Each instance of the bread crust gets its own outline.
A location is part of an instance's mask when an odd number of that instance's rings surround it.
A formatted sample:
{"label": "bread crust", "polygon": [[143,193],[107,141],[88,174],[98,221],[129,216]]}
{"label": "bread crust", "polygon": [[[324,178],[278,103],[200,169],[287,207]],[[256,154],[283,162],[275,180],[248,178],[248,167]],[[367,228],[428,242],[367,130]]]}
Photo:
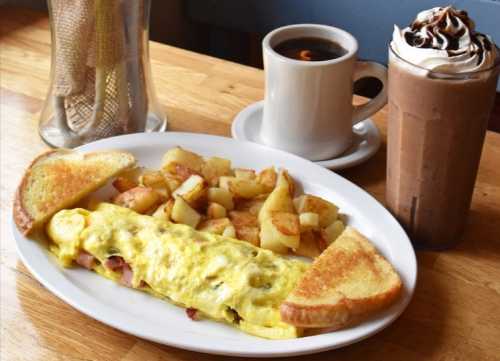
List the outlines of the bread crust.
{"label": "bread crust", "polygon": [[295,288],[280,306],[280,314],[282,320],[297,327],[308,328],[320,328],[339,329],[358,322],[375,312],[387,307],[399,297],[403,286],[400,278],[390,263],[381,256],[368,239],[351,227],[347,227],[335,242],[317,258],[309,269],[302,277]]}
{"label": "bread crust", "polygon": [[343,328],[361,321],[367,316],[378,310],[385,308],[397,299],[401,293],[402,285],[400,281],[398,284],[385,292],[372,297],[357,299],[351,299],[345,298],[334,304],[330,304],[308,305],[285,301],[280,307],[280,313],[283,321],[298,327],[309,328],[320,328],[327,327],[336,330]]}
{"label": "bread crust", "polygon": [[34,220],[29,213],[25,207],[23,203],[23,194],[26,189],[28,180],[31,175],[31,171],[34,166],[38,163],[44,160],[57,153],[66,151],[68,150],[62,149],[57,150],[50,150],[43,153],[36,157],[30,164],[24,174],[18,187],[16,191],[14,200],[13,205],[13,215],[14,221],[18,229],[22,234],[26,236],[33,228]]}
{"label": "bread crust", "polygon": [[[26,170],[20,182],[15,194],[13,204],[13,219],[19,231],[24,235],[28,235],[37,224],[38,220],[36,220],[30,212],[25,202],[25,194],[29,187],[29,183],[30,179],[33,175],[33,170],[36,166],[40,165],[48,159],[54,157],[64,156],[66,154],[73,153],[73,151],[68,149],[62,149],[50,150],[39,155],[33,160]],[[106,151],[86,153],[83,154],[84,159],[99,154],[106,153]],[[126,153],[133,159],[134,159],[133,155]]]}

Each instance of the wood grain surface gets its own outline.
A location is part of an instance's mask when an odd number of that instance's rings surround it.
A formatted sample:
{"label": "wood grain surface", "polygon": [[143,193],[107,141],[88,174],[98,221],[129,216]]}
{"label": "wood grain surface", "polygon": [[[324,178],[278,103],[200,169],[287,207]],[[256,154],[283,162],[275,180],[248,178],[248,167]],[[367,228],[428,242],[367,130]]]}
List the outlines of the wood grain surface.
{"label": "wood grain surface", "polygon": [[[0,7],[0,65],[1,237],[1,335],[0,352],[2,360],[118,360],[122,361],[163,360],[228,360],[232,358],[194,353],[145,341],[113,329],[80,313],[54,296],[36,281],[18,258],[10,228],[11,206],[14,191],[25,167],[40,152],[47,148],[37,135],[37,119],[47,90],[50,64],[50,38],[47,18],[42,14],[19,9]],[[418,252],[419,274],[415,296],[408,308],[394,324],[373,337],[343,349],[291,359],[312,360],[465,360],[500,360],[500,134],[488,132],[482,158],[471,211],[463,241],[453,250],[442,253]],[[151,51],[153,76],[160,100],[168,114],[170,130],[198,132],[229,136],[231,120],[245,106],[263,97],[263,73],[258,70],[152,42]],[[366,163],[340,173],[382,201],[384,197],[386,147],[384,142],[379,152]],[[382,110],[374,118],[384,137],[386,133],[386,111]]]}

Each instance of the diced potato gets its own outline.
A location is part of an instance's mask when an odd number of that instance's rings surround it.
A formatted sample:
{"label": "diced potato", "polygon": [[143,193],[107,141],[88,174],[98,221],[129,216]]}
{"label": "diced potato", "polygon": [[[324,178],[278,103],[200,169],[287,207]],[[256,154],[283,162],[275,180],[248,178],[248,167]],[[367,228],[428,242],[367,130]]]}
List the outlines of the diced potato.
{"label": "diced potato", "polygon": [[113,199],[113,203],[125,207],[129,208],[139,213],[145,213],[149,210],[161,203],[162,199],[161,195],[151,188],[138,186],[118,195]]}
{"label": "diced potato", "polygon": [[230,210],[234,209],[234,207],[233,196],[231,192],[226,189],[216,187],[212,187],[207,189],[207,198],[208,202],[214,202],[219,204],[223,206],[226,210]]}
{"label": "diced potato", "polygon": [[139,184],[125,177],[117,177],[112,183],[113,187],[119,192],[122,193],[127,191],[138,186]]}
{"label": "diced potato", "polygon": [[165,209],[166,207],[166,202],[162,204],[152,213],[152,215],[153,217],[165,220],[166,218],[167,220],[166,215]]}
{"label": "diced potato", "polygon": [[219,204],[220,203],[210,202],[207,208],[207,216],[209,219],[213,219],[224,218],[227,216],[226,208]]}
{"label": "diced potato", "polygon": [[168,201],[162,204],[156,209],[152,215],[153,217],[169,221],[171,218],[171,214],[174,203],[174,199],[169,199]]}
{"label": "diced potato", "polygon": [[277,253],[285,254],[288,252],[288,248],[281,241],[281,234],[276,228],[270,218],[261,223],[260,235],[259,233],[260,241],[260,247],[271,250]]}
{"label": "diced potato", "polygon": [[128,169],[120,173],[119,176],[125,178],[130,181],[136,184],[137,185],[139,185],[140,181],[139,181],[141,176],[147,169],[143,167],[134,167],[136,168]]}
{"label": "diced potato", "polygon": [[229,225],[231,226],[226,227],[221,235],[227,237],[236,238],[236,233],[235,229],[233,225]]}
{"label": "diced potato", "polygon": [[231,165],[231,161],[227,159],[216,157],[212,157],[204,161],[206,162],[202,165],[201,172],[202,176],[206,179],[209,185],[214,187],[218,185],[220,175],[221,176],[228,176],[232,175]]}
{"label": "diced potato", "polygon": [[349,217],[345,214],[339,213],[337,215],[337,220],[341,221],[344,225],[347,224],[348,218]]}
{"label": "diced potato", "polygon": [[152,171],[150,170],[143,173],[140,178],[140,183],[145,186],[152,188],[164,197],[169,199],[170,195],[170,190],[165,179],[163,175],[160,171]]}
{"label": "diced potato", "polygon": [[281,169],[278,176],[276,184],[277,187],[282,186],[287,186],[289,190],[290,196],[294,197],[293,196],[295,191],[295,184],[293,179],[289,174],[287,170],[283,169]]}
{"label": "diced potato", "polygon": [[246,226],[242,226],[238,227],[234,225],[236,232],[236,238],[241,240],[246,241],[258,247],[260,244],[259,229],[258,227]]}
{"label": "diced potato", "polygon": [[166,205],[164,211],[168,220],[172,220],[172,215],[173,207],[175,203],[175,199],[171,198],[166,203]]}
{"label": "diced potato", "polygon": [[199,173],[192,169],[184,165],[176,163],[171,163],[166,167],[162,169],[163,172],[168,173],[172,175],[178,180],[182,183],[183,182],[191,176],[194,175],[199,175]]}
{"label": "diced potato", "polygon": [[162,167],[171,173],[176,174],[175,169],[177,165],[180,165],[190,169],[197,173],[200,173],[202,166],[204,162],[203,158],[197,154],[186,150],[180,147],[176,147],[167,151],[163,157]]}
{"label": "diced potato", "polygon": [[249,199],[257,196],[263,193],[264,189],[261,184],[254,180],[243,179],[234,177],[223,176],[219,178],[219,185],[221,188],[229,190],[235,197],[240,198]]}
{"label": "diced potato", "polygon": [[318,237],[318,233],[313,231],[307,231],[301,234],[300,244],[298,248],[293,251],[297,255],[312,258],[318,257],[321,253],[319,248],[317,239]]}
{"label": "diced potato", "polygon": [[292,213],[284,212],[272,212],[271,216],[271,220],[277,232],[275,234],[279,239],[281,243],[290,248],[296,248],[299,246],[300,238],[300,226],[299,219],[298,215]]}
{"label": "diced potato", "polygon": [[258,182],[263,185],[264,188],[266,193],[270,192],[275,188],[277,180],[277,174],[274,168],[275,167],[270,167],[263,170],[258,174],[257,179]]}
{"label": "diced potato", "polygon": [[241,179],[254,180],[256,179],[256,175],[255,170],[249,169],[239,168],[235,168],[234,171],[235,177]]}
{"label": "diced potato", "polygon": [[296,213],[293,202],[287,186],[277,186],[270,194],[262,206],[259,212],[258,218],[260,223],[262,224],[264,220],[270,217],[271,212],[276,211]]}
{"label": "diced potato", "polygon": [[267,197],[267,194],[263,194],[251,199],[242,199],[238,200],[235,206],[235,209],[239,211],[246,211],[256,216],[258,216],[259,213]]}
{"label": "diced potato", "polygon": [[188,204],[181,196],[176,196],[174,204],[172,208],[171,218],[174,222],[188,225],[194,228],[197,226],[201,219],[201,215]]}
{"label": "diced potato", "polygon": [[207,186],[205,180],[201,176],[197,175],[192,175],[182,183],[180,187],[176,189],[173,193],[174,197],[178,196],[182,196],[183,199],[188,202],[191,206],[196,207],[198,201],[202,198],[206,196]]}
{"label": "diced potato", "polygon": [[296,214],[284,212],[272,212],[271,217],[265,220],[261,225],[260,237],[261,247],[269,249],[279,253],[285,253],[284,248],[298,248],[300,243],[300,229],[298,217]]}
{"label": "diced potato", "polygon": [[225,229],[231,226],[232,226],[231,221],[227,218],[221,218],[217,219],[212,219],[206,220],[200,223],[198,227],[198,230],[216,234],[221,235],[222,235]]}
{"label": "diced potato", "polygon": [[258,227],[258,221],[256,216],[249,212],[241,211],[233,211],[229,212],[229,217],[234,226],[238,229],[238,228],[243,226]]}
{"label": "diced potato", "polygon": [[327,227],[337,219],[338,208],[333,204],[319,197],[311,195],[302,195],[294,199],[294,203],[297,213],[311,212],[319,214],[319,227]]}
{"label": "diced potato", "polygon": [[184,180],[181,177],[174,175],[162,170],[161,173],[169,190],[171,194],[182,184]]}
{"label": "diced potato", "polygon": [[336,220],[331,224],[323,230],[324,237],[328,245],[334,242],[338,237],[344,230],[345,226],[343,222],[339,220]]}
{"label": "diced potato", "polygon": [[308,230],[317,229],[319,226],[319,216],[317,213],[309,212],[299,213],[299,217],[301,232],[304,232]]}

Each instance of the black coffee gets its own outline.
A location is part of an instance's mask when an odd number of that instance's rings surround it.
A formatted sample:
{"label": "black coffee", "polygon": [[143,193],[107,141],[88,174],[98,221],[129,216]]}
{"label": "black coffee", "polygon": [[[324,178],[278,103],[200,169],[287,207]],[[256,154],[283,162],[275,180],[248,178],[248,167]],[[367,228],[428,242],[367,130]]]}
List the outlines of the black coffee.
{"label": "black coffee", "polygon": [[303,37],[301,38],[297,38],[286,40],[278,44],[274,48],[274,50],[281,55],[292,59],[306,61],[324,61],[338,58],[346,54],[347,52],[342,46],[332,41],[321,38],[311,37]]}

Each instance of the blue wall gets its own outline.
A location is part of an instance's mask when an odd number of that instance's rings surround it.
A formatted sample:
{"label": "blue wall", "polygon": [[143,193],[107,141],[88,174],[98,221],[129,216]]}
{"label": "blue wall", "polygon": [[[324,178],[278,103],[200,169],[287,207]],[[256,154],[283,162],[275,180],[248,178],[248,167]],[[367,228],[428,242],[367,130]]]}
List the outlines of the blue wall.
{"label": "blue wall", "polygon": [[446,5],[450,3],[458,8],[467,10],[471,16],[476,22],[478,30],[492,36],[496,43],[500,45],[500,1],[482,0],[446,1],[442,2],[426,0],[282,0],[188,0],[186,4],[188,15],[193,20],[231,29],[249,32],[266,33],[272,29],[287,24],[309,22],[327,24],[343,28],[352,33],[358,40],[360,44],[359,58],[379,61],[385,63],[387,59],[387,45],[390,40],[394,24],[405,26],[410,23],[419,11],[433,7]]}

